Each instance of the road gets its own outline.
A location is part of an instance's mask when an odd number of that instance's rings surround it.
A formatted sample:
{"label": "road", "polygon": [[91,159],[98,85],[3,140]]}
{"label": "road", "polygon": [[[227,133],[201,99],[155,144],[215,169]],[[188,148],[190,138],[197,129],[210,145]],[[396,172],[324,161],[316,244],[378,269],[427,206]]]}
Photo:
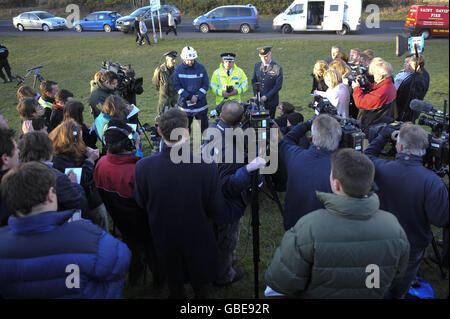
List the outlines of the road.
{"label": "road", "polygon": [[[351,33],[345,36],[339,36],[334,32],[297,32],[290,34],[275,33],[272,29],[272,20],[261,20],[259,29],[246,35],[238,32],[212,32],[205,34],[194,31],[192,24],[192,19],[184,19],[178,27],[178,31],[179,37],[188,38],[230,38],[242,39],[246,38],[253,39],[302,39],[306,40],[363,41],[392,41],[397,33],[406,35],[403,22],[382,21],[379,28],[367,28],[364,22],[363,22],[359,31]],[[37,30],[33,30],[20,32],[14,28],[11,20],[0,20],[0,37],[11,36],[63,36],[86,37],[96,36],[115,37],[125,37],[131,35],[120,32],[111,32],[111,33],[91,31],[78,33],[72,30],[56,31],[45,32]],[[448,38],[435,38],[428,40],[435,42],[448,42]],[[172,32],[168,37],[174,37]],[[166,37],[164,32],[162,36]]]}

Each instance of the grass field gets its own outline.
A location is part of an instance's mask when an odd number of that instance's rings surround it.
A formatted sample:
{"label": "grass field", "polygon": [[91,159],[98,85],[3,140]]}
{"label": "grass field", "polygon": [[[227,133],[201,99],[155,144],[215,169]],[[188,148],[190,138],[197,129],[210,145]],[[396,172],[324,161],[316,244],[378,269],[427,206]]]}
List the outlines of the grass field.
{"label": "grass field", "polygon": [[[302,106],[305,118],[312,116],[312,111],[306,107],[311,100],[309,94],[312,82],[310,75],[316,59],[326,59],[330,54],[330,49],[333,44],[339,44],[347,53],[353,46],[362,49],[373,49],[377,55],[392,63],[395,73],[402,68],[404,57],[395,57],[395,41],[389,42],[346,42],[286,40],[274,40],[166,39],[151,47],[145,46],[140,47],[135,44],[133,36],[125,38],[93,37],[10,37],[0,39],[8,48],[10,52],[9,61],[14,74],[24,75],[26,69],[43,64],[42,74],[44,78],[58,82],[60,88],[68,89],[73,92],[76,98],[85,104],[85,121],[89,126],[93,120],[88,110],[88,100],[90,93],[89,81],[100,68],[102,60],[109,60],[131,65],[136,71],[136,77],[144,77],[144,93],[137,97],[137,104],[141,110],[140,121],[153,124],[156,113],[157,91],[151,86],[151,78],[155,67],[162,63],[162,54],[173,49],[180,51],[186,44],[192,46],[199,52],[199,62],[205,65],[210,76],[220,63],[220,53],[232,51],[237,54],[236,62],[247,74],[251,78],[254,64],[258,59],[256,48],[265,45],[273,45],[273,59],[284,67],[284,81],[280,96],[280,101],[288,101],[297,106]],[[431,77],[430,89],[425,99],[442,109],[443,100],[449,97],[449,43],[427,43],[425,51],[426,67]],[[276,204],[261,194],[261,242],[260,283],[261,297],[264,286],[263,275],[283,235],[282,218]],[[252,245],[249,227],[249,209],[247,209],[243,222],[237,255],[248,274],[246,278],[230,287],[215,290],[215,298],[253,298],[253,278]],[[19,130],[20,121],[16,109],[17,102],[16,93],[17,88],[14,83],[0,84],[0,110],[8,119],[12,128]],[[167,291],[155,291],[151,285],[151,276],[147,276],[147,284],[136,287],[125,287],[124,296],[128,298],[165,298]],[[440,280],[437,267],[425,265],[422,268],[424,278],[429,280],[438,293],[438,297],[444,298],[448,296],[448,280]],[[214,102],[213,94],[208,92],[208,99],[211,109]],[[250,89],[244,96],[244,100],[249,99],[253,93]],[[279,193],[280,199],[284,201],[284,193]],[[32,85],[31,77],[25,84]]]}

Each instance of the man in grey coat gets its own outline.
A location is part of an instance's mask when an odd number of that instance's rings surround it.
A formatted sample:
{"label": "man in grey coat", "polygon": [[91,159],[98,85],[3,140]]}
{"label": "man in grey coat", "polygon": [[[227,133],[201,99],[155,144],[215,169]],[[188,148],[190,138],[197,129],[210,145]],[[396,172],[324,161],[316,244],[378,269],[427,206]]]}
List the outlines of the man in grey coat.
{"label": "man in grey coat", "polygon": [[379,209],[379,200],[377,195],[370,192],[375,172],[374,165],[366,155],[352,149],[341,149],[332,154],[330,181],[333,194],[317,192],[317,196],[324,204],[325,208],[314,211],[299,219],[295,226],[285,233],[280,247],[276,250],[275,255],[265,274],[265,282],[276,292],[292,297],[319,299],[326,298],[348,299],[353,298],[382,298],[391,286],[402,278],[407,266],[410,246],[406,235],[395,216]]}

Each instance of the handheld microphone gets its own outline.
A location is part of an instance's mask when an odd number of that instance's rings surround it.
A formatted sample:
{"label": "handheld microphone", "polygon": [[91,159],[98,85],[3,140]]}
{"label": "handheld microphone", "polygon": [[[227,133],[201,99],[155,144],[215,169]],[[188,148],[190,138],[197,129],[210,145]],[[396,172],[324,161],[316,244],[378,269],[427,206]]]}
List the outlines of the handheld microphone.
{"label": "handheld microphone", "polygon": [[424,101],[419,100],[417,99],[413,99],[410,104],[410,109],[420,113],[437,112],[436,111],[431,103]]}

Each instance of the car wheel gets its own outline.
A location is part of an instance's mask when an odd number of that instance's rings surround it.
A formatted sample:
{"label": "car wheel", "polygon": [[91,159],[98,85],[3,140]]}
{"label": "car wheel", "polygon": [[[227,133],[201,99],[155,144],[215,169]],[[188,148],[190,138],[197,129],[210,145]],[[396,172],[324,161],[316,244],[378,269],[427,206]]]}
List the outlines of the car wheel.
{"label": "car wheel", "polygon": [[78,32],[82,32],[83,30],[82,26],[78,24],[78,25],[75,26],[75,30]]}
{"label": "car wheel", "polygon": [[209,26],[206,24],[201,24],[199,29],[201,29],[199,30],[203,33],[208,33],[209,31]]}
{"label": "car wheel", "polygon": [[250,31],[250,26],[248,24],[244,24],[240,26],[240,32],[244,34],[248,34]]}
{"label": "car wheel", "polygon": [[17,29],[21,32],[25,30],[26,29],[22,26],[24,25],[18,24],[17,27]]}
{"label": "car wheel", "polygon": [[111,32],[111,26],[107,24],[105,24],[103,28],[105,32]]}
{"label": "car wheel", "polygon": [[342,35],[340,36],[347,35],[349,33],[349,29],[348,26],[344,25],[343,25],[341,30],[340,31],[336,31],[337,35]]}
{"label": "car wheel", "polygon": [[44,32],[48,32],[50,29],[48,25],[44,24],[42,25],[42,29]]}
{"label": "car wheel", "polygon": [[293,31],[292,28],[289,24],[287,24],[283,26],[281,30],[283,32],[281,33],[287,34],[292,32]]}
{"label": "car wheel", "polygon": [[429,29],[424,29],[422,30],[420,35],[423,35],[424,39],[429,39],[431,35],[431,34]]}

